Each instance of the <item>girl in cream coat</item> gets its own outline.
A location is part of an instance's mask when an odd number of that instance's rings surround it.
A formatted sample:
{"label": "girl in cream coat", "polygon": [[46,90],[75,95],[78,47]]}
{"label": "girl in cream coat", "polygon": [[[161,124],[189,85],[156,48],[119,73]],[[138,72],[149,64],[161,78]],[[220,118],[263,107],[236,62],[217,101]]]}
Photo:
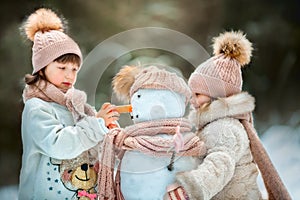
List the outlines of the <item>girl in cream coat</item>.
{"label": "girl in cream coat", "polygon": [[254,200],[262,198],[256,182],[259,169],[268,193],[268,199],[277,200],[290,200],[291,198],[279,175],[260,140],[253,125],[252,112],[254,109],[254,98],[245,92],[241,92],[242,88],[242,82],[241,67],[249,63],[252,49],[252,45],[241,32],[232,32],[224,32],[214,39],[214,56],[199,66],[192,74],[189,80],[189,85],[193,94],[191,103],[194,108],[190,116],[194,120],[197,130],[198,136],[205,142],[207,149],[207,154],[196,170],[177,174],[177,180],[191,200],[223,199]]}
{"label": "girl in cream coat", "polygon": [[247,134],[243,126],[236,117],[237,116],[253,111],[254,107],[254,98],[247,93],[240,93],[226,98],[222,98],[214,101],[207,107],[205,111],[193,111],[191,116],[197,125],[198,130],[197,133],[206,145],[208,152],[206,157],[196,170],[191,171],[178,174],[177,179],[184,188],[191,199],[249,199],[249,200],[262,199],[256,181],[258,174],[258,170],[256,165],[253,160],[250,149]]}
{"label": "girl in cream coat", "polygon": [[213,199],[244,199],[254,200],[261,199],[261,195],[256,182],[258,174],[258,169],[253,159],[246,130],[240,120],[249,116],[254,108],[254,98],[247,93],[241,93],[242,82],[241,67],[250,62],[252,47],[250,43],[241,32],[227,32],[214,39],[214,56],[203,63],[194,71],[189,79],[189,85],[193,94],[191,101],[194,111],[191,112],[190,117],[195,122],[198,136],[206,143],[208,153],[196,170],[177,174],[177,180],[183,187],[190,199],[204,200]]}

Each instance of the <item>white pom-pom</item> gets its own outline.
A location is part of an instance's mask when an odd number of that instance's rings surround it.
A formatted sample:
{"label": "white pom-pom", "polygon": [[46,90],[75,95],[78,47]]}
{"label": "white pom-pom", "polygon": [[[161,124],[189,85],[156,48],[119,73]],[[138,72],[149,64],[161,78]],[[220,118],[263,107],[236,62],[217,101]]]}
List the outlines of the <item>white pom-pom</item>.
{"label": "white pom-pom", "polygon": [[213,47],[214,51],[214,55],[217,55],[222,54],[231,58],[235,59],[239,62],[241,66],[243,66],[249,63],[252,55],[252,49],[253,51],[252,45],[251,43],[241,31],[233,31],[229,32],[226,32],[222,33],[217,37],[213,38],[213,43],[214,41]]}

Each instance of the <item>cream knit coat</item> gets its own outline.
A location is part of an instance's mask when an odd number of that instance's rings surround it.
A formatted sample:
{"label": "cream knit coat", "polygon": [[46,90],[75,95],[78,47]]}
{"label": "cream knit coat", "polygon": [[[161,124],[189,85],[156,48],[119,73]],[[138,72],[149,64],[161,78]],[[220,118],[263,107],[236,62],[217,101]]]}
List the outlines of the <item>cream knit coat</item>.
{"label": "cream knit coat", "polygon": [[256,182],[258,171],[257,167],[253,160],[250,150],[248,136],[243,126],[238,119],[233,118],[233,116],[254,111],[254,98],[247,93],[243,92],[229,97],[216,100],[212,102],[208,109],[199,114],[191,112],[190,117],[196,124],[198,136],[205,142],[208,152],[206,156],[196,170],[180,173],[177,176],[177,180],[186,190],[191,200],[226,199],[252,200],[261,199],[261,195]]}

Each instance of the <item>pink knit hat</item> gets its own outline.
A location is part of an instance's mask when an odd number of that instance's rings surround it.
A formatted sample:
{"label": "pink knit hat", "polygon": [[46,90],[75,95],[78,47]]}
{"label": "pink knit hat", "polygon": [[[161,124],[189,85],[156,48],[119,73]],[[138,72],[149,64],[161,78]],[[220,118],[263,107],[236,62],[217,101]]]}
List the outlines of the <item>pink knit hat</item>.
{"label": "pink knit hat", "polygon": [[152,89],[164,89],[173,91],[177,93],[181,94],[186,97],[186,103],[188,102],[191,96],[190,90],[186,82],[180,77],[175,73],[170,72],[164,69],[161,69],[155,66],[149,66],[144,68],[140,67],[132,66],[126,66],[121,69],[113,79],[113,89],[119,98],[125,100],[129,100],[134,93],[139,89],[143,88]]}
{"label": "pink knit hat", "polygon": [[73,54],[78,55],[82,63],[82,55],[80,49],[77,44],[67,35],[63,31],[63,24],[61,20],[54,12],[49,9],[42,8],[37,10],[29,16],[27,20],[24,25],[25,32],[28,38],[33,41],[32,54],[33,74],[37,72],[46,66],[57,58],[65,54]]}
{"label": "pink knit hat", "polygon": [[252,45],[246,38],[241,31],[236,32],[232,31],[230,32],[226,32],[221,34],[217,37],[213,39],[214,56],[198,66],[194,72],[190,76],[188,83],[193,93],[197,93],[206,95],[214,98],[221,97],[225,97],[241,92],[242,88],[242,78],[241,67],[249,63],[252,53]]}

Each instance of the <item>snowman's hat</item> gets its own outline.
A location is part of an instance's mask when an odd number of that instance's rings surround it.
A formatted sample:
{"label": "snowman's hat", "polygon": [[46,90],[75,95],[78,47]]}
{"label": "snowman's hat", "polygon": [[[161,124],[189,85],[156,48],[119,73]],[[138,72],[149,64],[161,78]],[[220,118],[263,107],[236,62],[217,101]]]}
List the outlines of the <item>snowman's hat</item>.
{"label": "snowman's hat", "polygon": [[164,69],[161,69],[152,65],[147,67],[129,66],[124,66],[116,75],[113,79],[113,89],[119,99],[122,100],[128,101],[131,97],[137,90],[142,88],[145,89],[149,89],[170,90],[180,94],[186,97],[186,105],[191,97],[191,92],[187,84],[183,78],[179,77],[176,73],[170,72]]}

